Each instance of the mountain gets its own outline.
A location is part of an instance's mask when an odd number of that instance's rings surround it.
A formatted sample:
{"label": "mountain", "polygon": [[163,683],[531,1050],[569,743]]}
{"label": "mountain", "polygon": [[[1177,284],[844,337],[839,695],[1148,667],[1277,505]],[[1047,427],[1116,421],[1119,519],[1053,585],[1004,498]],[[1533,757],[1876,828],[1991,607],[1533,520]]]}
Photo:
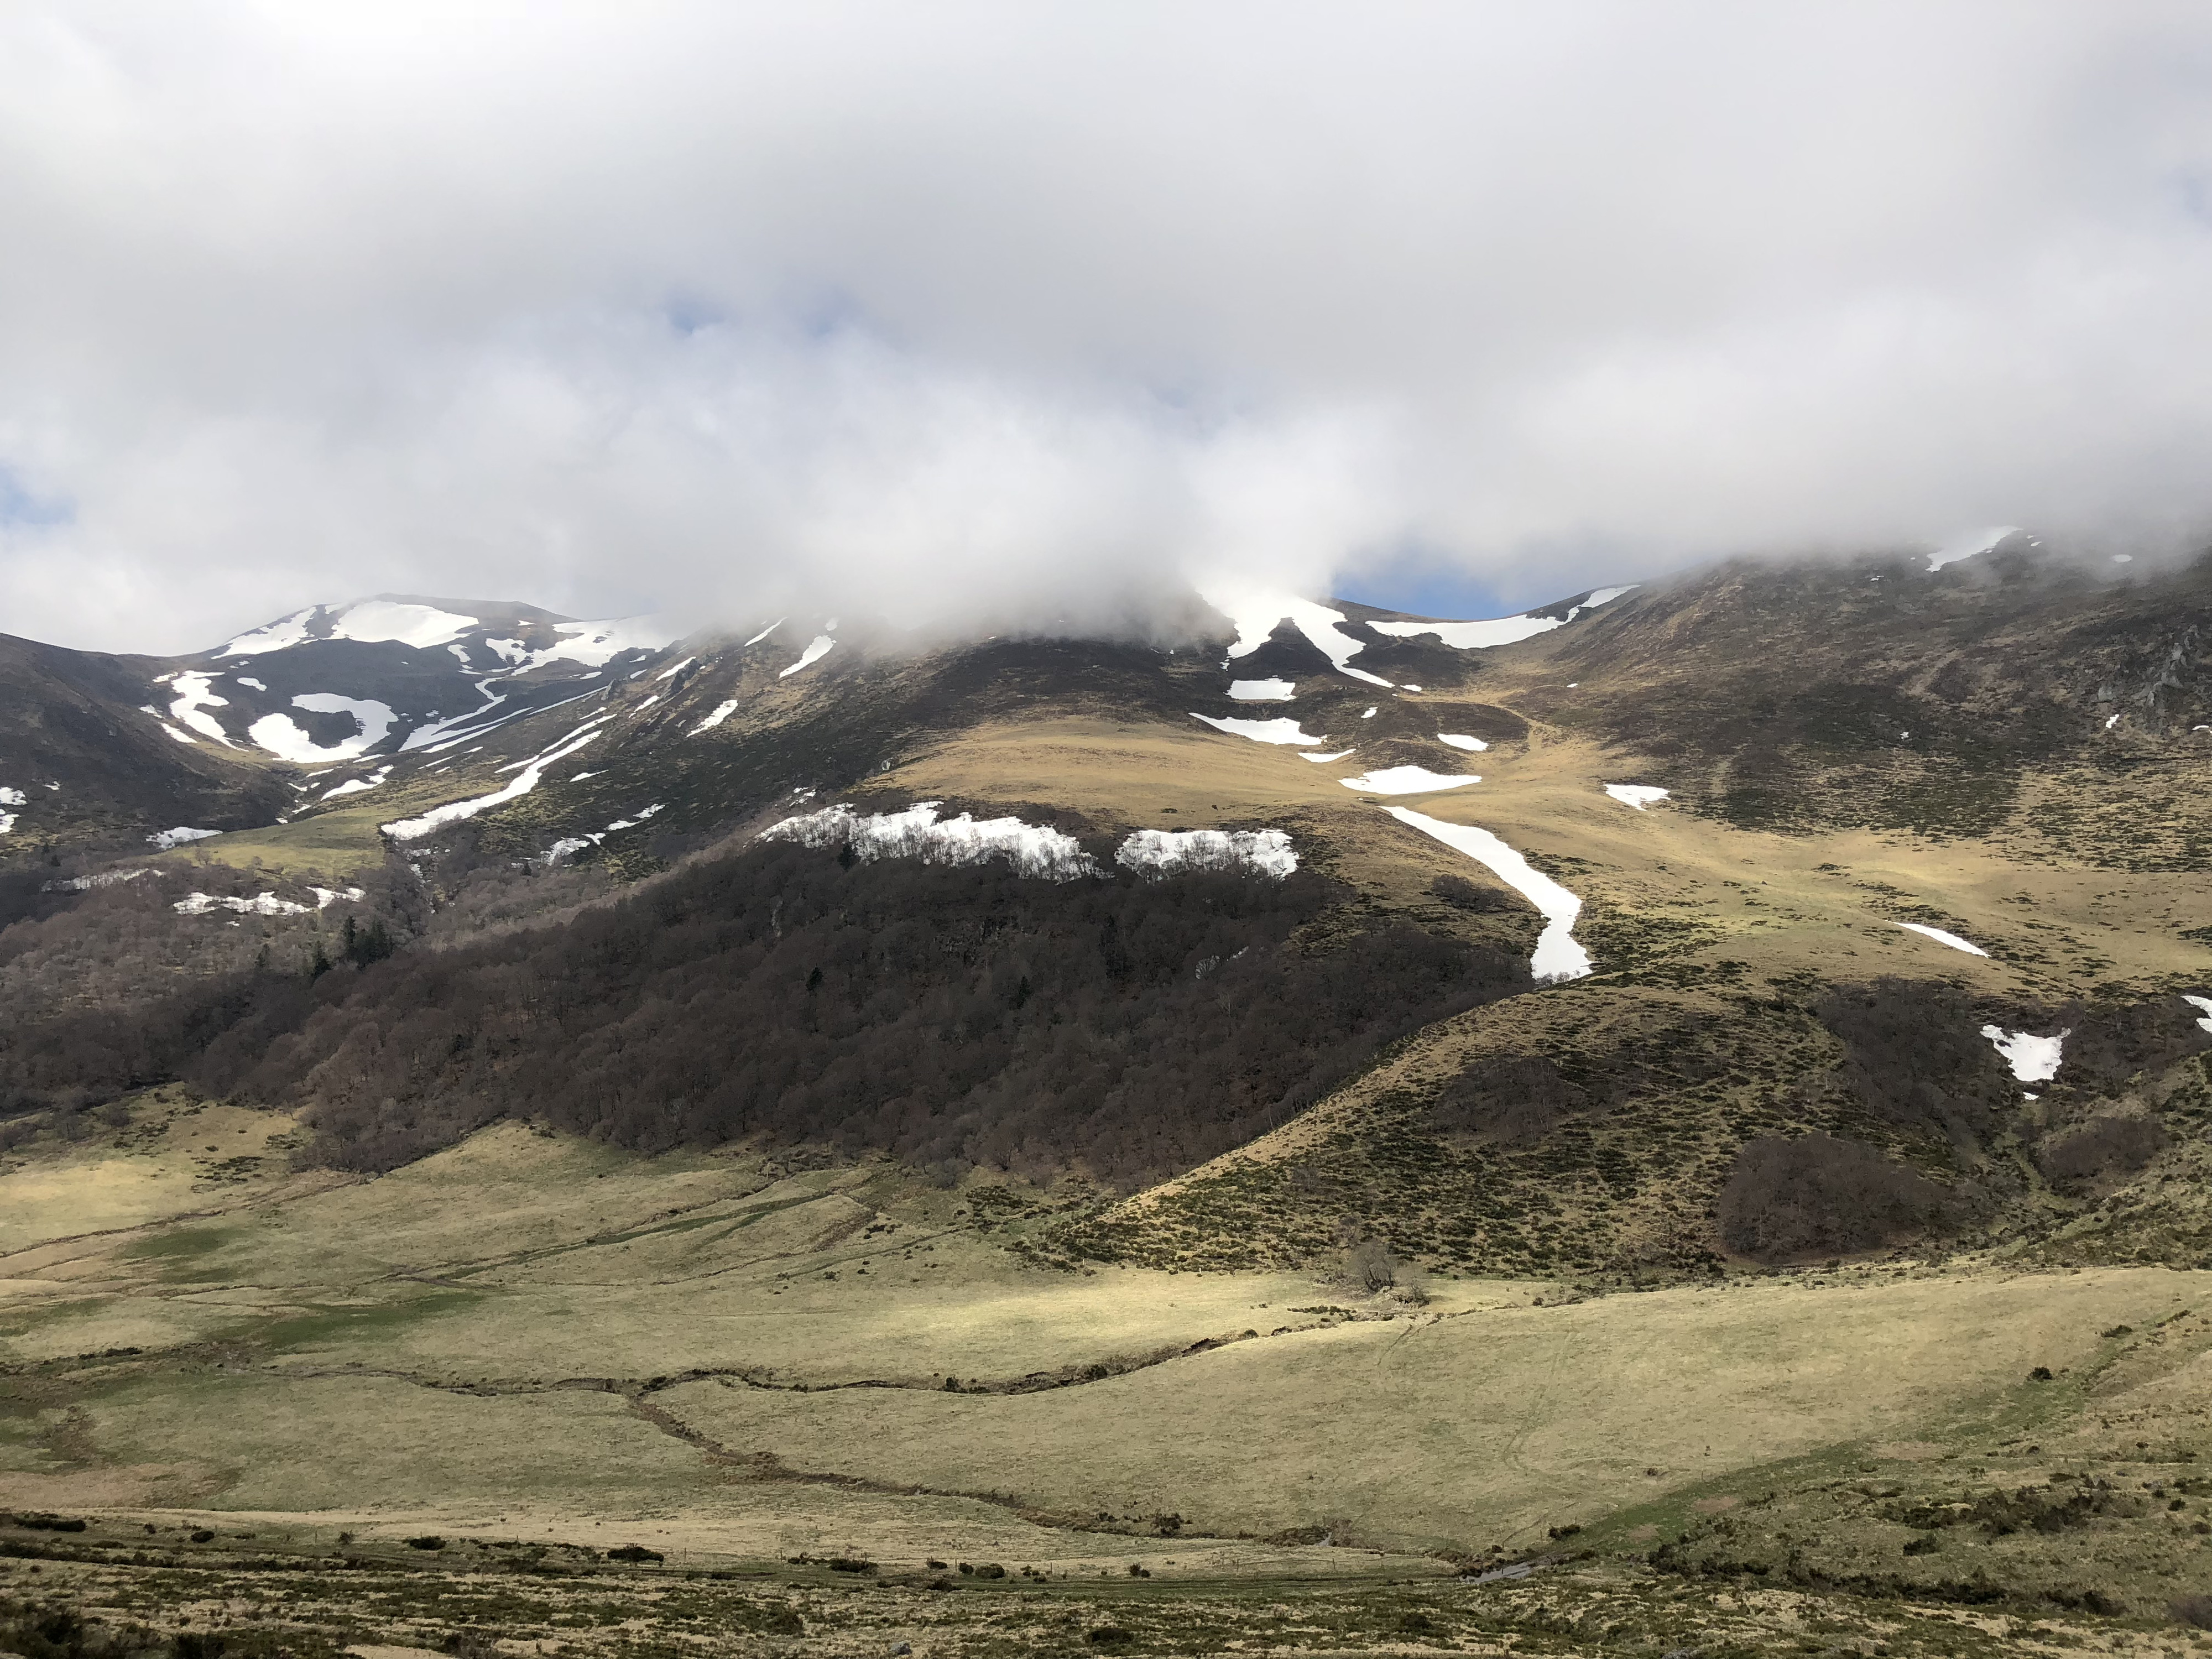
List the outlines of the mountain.
{"label": "mountain", "polygon": [[[933,639],[860,617],[773,617],[685,636],[450,599],[390,596],[302,611],[188,659],[113,658],[10,641],[0,750],[0,1548],[131,1616],[203,1618],[204,1576],[262,1622],[241,1651],[336,1652],[349,1641],[489,1653],[499,1636],[611,1654],[637,1630],[738,1630],[828,1652],[1048,1650],[1218,1651],[1256,1640],[1331,1650],[1770,1651],[2108,1652],[2201,1620],[2212,1217],[2211,556],[2161,570],[2071,557],[2015,532],[1963,556],[1730,562],[1498,618],[1455,622],[1262,590],[1170,596],[1148,630]],[[0,1646],[63,1628],[0,1588]]]}
{"label": "mountain", "polygon": [[667,636],[640,621],[579,623],[526,605],[469,604],[387,595],[349,604],[311,607],[192,656],[163,659],[76,652],[0,636],[0,769],[19,801],[0,854],[11,863],[43,860],[70,849],[121,850],[167,830],[228,831],[283,822],[301,801],[327,798],[312,781],[330,767],[453,748],[512,720],[584,694],[611,665],[665,645]]}
{"label": "mountain", "polygon": [[[81,728],[55,801],[16,787],[17,911],[58,941],[17,955],[19,980],[65,947],[70,915],[134,905],[198,977],[154,976],[167,1013],[72,996],[64,1021],[131,1024],[82,1062],[18,1061],[22,1099],[81,1098],[171,1074],[270,1103],[318,1103],[325,1158],[383,1168],[501,1115],[531,1116],[647,1148],[760,1137],[889,1152],[930,1166],[1084,1170],[1116,1192],[1173,1184],[1069,1225],[1051,1249],[1154,1261],[1298,1261],[1357,1224],[1425,1258],[1475,1268],[1686,1273],[1734,1254],[1863,1247],[1899,1236],[2041,1237],[2087,1212],[2049,1170],[2123,1142],[2079,1193],[2196,1158],[2193,1128],[2114,1088],[2203,1047],[2185,994],[2203,994],[2205,634],[2212,621],[2212,563],[2144,574],[2065,559],[2018,533],[1967,559],[1730,564],[1481,623],[1451,622],[1257,591],[1192,599],[1167,638],[1003,637],[941,645],[854,620],[787,618],[672,641],[641,623],[578,623],[524,607],[396,596],[306,611],[173,664],[24,648],[32,785]],[[263,820],[118,866],[99,864],[99,838],[167,842],[180,775]],[[403,950],[373,972],[307,980],[353,910]],[[1729,1220],[1760,1148],[1788,1144],[1761,1201],[1806,1208],[1795,1220]],[[2045,1091],[1981,1028],[2071,1044]],[[549,1047],[506,982],[552,986],[572,1012]],[[957,950],[870,947],[913,927]],[[2173,1236],[2183,1255],[2212,1243],[2196,1218]],[[1307,1143],[1334,1118],[1351,1125],[1325,1156]],[[99,799],[74,841],[63,801]],[[1131,1067],[1122,1028],[1158,1063]]]}

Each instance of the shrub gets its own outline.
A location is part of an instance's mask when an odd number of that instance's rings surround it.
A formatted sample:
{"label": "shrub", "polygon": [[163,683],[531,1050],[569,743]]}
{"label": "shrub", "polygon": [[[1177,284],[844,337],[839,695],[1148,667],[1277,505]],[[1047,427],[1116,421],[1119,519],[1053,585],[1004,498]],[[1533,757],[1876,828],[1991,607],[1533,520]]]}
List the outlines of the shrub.
{"label": "shrub", "polygon": [[2162,1125],[2145,1117],[2106,1115],[2051,1139],[2038,1152],[2037,1161],[2047,1178],[2056,1185],[2077,1188],[2110,1178],[2123,1178],[2142,1170],[2171,1139]]}
{"label": "shrub", "polygon": [[1538,1139],[1566,1116],[1588,1105],[1584,1094],[1564,1079],[1551,1060],[1535,1054],[1480,1056],[1445,1085],[1425,1115],[1429,1127],[1446,1132],[1487,1135],[1515,1143]]}
{"label": "shrub", "polygon": [[1870,983],[1834,986],[1815,1004],[1815,1013],[1846,1049],[1838,1077],[1877,1118],[1908,1131],[1939,1133],[1969,1144],[1986,1137],[2015,1107],[2017,1087],[1992,1045],[1978,1033],[1984,1020],[1966,994],[1947,985],[1887,977]]}
{"label": "shrub", "polygon": [[1719,1199],[1721,1237],[1729,1249],[1759,1261],[1790,1261],[1873,1249],[1903,1237],[1941,1229],[1953,1218],[1954,1205],[1945,1189],[1861,1143],[1816,1133],[1793,1139],[1768,1135],[1744,1145]]}

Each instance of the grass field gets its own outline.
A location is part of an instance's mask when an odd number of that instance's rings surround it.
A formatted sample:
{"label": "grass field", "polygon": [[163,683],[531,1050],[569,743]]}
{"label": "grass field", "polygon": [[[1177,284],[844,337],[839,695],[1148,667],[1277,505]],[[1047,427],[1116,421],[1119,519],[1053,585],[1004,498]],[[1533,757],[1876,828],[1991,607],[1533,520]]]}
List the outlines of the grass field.
{"label": "grass field", "polygon": [[[168,1094],[141,1097],[135,1122],[105,1143],[40,1150],[0,1175],[9,1255],[0,1261],[0,1510],[87,1518],[83,1535],[22,1530],[7,1583],[28,1587],[27,1559],[138,1607],[252,1549],[364,1559],[398,1576],[384,1638],[420,1638],[407,1597],[459,1595],[500,1547],[581,1553],[633,1542],[666,1558],[592,1589],[602,1600],[777,1587],[823,1652],[861,1651],[882,1628],[930,1630],[941,1651],[989,1653],[1011,1628],[1137,1628],[1131,1644],[1192,1652],[1212,1620],[1306,1618],[1346,1647],[1388,1644],[1416,1586],[1435,1629],[1528,1640],[1626,1596],[1645,1631],[1759,1630],[1815,1596],[1826,1619],[1930,1653],[1944,1607],[1971,1608],[1990,1644],[2033,1621],[2065,1652],[2172,1631],[2165,1602],[2212,1577],[2191,1464],[2212,1454],[2204,1274],[2124,1267],[2039,1274],[1887,1262],[1589,1297],[1553,1281],[1437,1279],[1425,1304],[1367,1300],[1316,1274],[1044,1270],[1001,1247],[1004,1189],[927,1188],[883,1165],[788,1170],[741,1155],[638,1158],[509,1126],[375,1181],[290,1175],[278,1155],[292,1125]],[[2056,1532],[1976,1530],[1977,1502],[2060,1477],[2106,1481],[2112,1494]],[[840,1576],[796,1556],[872,1562],[869,1620],[848,1620]],[[575,1584],[520,1605],[501,1578],[502,1631],[556,1618]],[[1543,1562],[1525,1577],[1476,1586],[1459,1574],[1511,1560]],[[1004,1565],[984,1589],[932,1561]],[[402,1540],[428,1534],[456,1540],[431,1564]],[[972,1594],[939,1604],[926,1586],[947,1574]]]}

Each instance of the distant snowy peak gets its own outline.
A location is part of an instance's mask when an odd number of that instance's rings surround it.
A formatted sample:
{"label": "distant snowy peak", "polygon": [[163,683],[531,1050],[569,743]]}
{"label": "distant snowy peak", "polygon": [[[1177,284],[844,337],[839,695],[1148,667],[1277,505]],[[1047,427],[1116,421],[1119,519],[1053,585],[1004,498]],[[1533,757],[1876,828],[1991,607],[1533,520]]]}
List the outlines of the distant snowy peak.
{"label": "distant snowy peak", "polygon": [[661,649],[677,636],[656,618],[640,617],[580,622],[526,606],[503,605],[465,611],[449,608],[457,602],[386,595],[337,605],[313,606],[237,636],[209,654],[214,659],[262,657],[329,641],[394,644],[426,651],[446,647],[464,668],[519,675],[560,660],[599,668],[626,651]]}
{"label": "distant snowy peak", "polygon": [[380,750],[433,750],[573,698],[621,659],[635,660],[672,644],[675,631],[651,617],[577,622],[529,605],[386,594],[339,604],[313,606],[237,636],[155,683],[167,707],[147,707],[178,741],[252,750],[301,765],[341,764]]}

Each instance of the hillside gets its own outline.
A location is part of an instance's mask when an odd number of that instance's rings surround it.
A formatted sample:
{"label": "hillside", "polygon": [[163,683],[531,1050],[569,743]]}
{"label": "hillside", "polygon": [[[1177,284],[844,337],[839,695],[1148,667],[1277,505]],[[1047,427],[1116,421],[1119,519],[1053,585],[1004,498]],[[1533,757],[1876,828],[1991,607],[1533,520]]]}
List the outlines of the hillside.
{"label": "hillside", "polygon": [[[458,1585],[516,1538],[577,1547],[581,1516],[778,1583],[822,1651],[872,1650],[836,1607],[831,1557],[881,1559],[885,1606],[927,1624],[935,1560],[1024,1560],[1024,1593],[1138,1563],[1231,1624],[1288,1595],[1349,1648],[1436,1632],[1571,1652],[1589,1632],[1760,1652],[1814,1621],[1930,1654],[2014,1642],[2041,1620],[2057,1652],[2155,1639],[2197,1565],[2201,1274],[2212,1267],[2212,824],[2204,801],[2212,558],[2159,572],[2085,564],[2017,537],[1966,559],[1730,564],[1482,622],[1453,622],[1266,592],[1192,595],[1145,637],[927,640],[860,618],[776,619],[693,636],[406,596],[314,609],[173,663],[22,648],[6,782],[0,1186],[14,1194],[8,1504],[123,1517],[283,1514],[289,1548],[398,1573],[406,1529],[469,1535]],[[1180,1652],[1175,1621],[1086,1601],[1068,1619]],[[397,1425],[453,1460],[441,1492],[379,1448]],[[67,1559],[126,1602],[137,1580],[89,1545]],[[940,1632],[950,1651],[993,1650],[973,1610]],[[1280,1467],[1246,1470],[1255,1423],[1279,1426]],[[1388,1574],[1437,1589],[1375,1613]],[[1534,1577],[1446,1581],[1514,1561]]]}

